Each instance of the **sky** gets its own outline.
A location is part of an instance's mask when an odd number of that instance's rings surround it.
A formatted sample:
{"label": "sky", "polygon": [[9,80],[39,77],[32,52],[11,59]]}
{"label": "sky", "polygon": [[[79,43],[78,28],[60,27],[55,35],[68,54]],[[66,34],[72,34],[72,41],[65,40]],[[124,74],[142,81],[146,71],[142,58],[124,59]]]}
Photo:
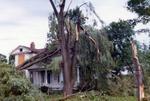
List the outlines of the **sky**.
{"label": "sky", "polygon": [[[48,17],[52,10],[49,0],[0,0],[0,49],[0,53],[5,54],[3,55],[9,56],[10,52],[14,49],[19,45],[22,45],[29,46],[31,42],[35,42],[36,48],[41,48],[45,47],[45,44],[47,40],[46,37],[47,32],[49,31],[48,26]],[[127,0],[73,0],[73,1],[70,7],[74,7],[88,1],[92,1],[91,2],[95,8],[95,10],[97,13],[106,24],[107,25],[113,21],[117,21],[120,19],[128,19],[132,18],[137,17],[137,15],[126,10],[128,9],[126,9],[127,3],[126,5]],[[145,40],[144,36],[143,38],[139,37],[144,43]],[[67,0],[67,3],[66,8],[68,5],[70,0]]]}

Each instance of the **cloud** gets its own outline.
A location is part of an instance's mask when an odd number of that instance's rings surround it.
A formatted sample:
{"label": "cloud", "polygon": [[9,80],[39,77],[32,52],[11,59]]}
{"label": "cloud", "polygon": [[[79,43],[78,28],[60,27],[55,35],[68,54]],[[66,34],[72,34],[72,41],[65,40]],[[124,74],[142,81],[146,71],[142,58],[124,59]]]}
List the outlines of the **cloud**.
{"label": "cloud", "polygon": [[[29,46],[30,42],[34,41],[37,47],[37,48],[41,48],[45,46],[46,40],[46,34],[48,31],[48,19],[49,13],[53,11],[52,10],[49,0],[0,0],[0,13],[1,11],[0,20],[0,37],[1,35],[0,42],[0,48],[1,46],[0,52],[8,56],[8,55],[11,51],[12,50],[19,45],[24,45]],[[124,8],[126,0],[88,0],[92,2],[98,15],[108,24],[113,21],[117,21],[120,17],[121,18],[125,19],[134,17],[135,15],[127,11],[125,7]],[[73,3],[71,4],[71,8],[76,6],[77,4],[79,5],[83,3],[88,1],[86,0],[73,0]],[[68,1],[66,6],[68,6]]]}
{"label": "cloud", "polygon": [[104,0],[100,2],[97,0],[93,0],[92,2],[96,10],[96,11],[98,14],[106,23],[107,24],[111,23],[113,21],[118,21],[120,19],[130,19],[136,17],[136,14],[130,13],[132,12],[127,11],[126,6],[126,4],[127,0]]}
{"label": "cloud", "polygon": [[12,0],[0,0],[0,10],[1,14],[0,19],[0,37],[1,35],[0,42],[0,48],[1,46],[0,52],[8,56],[11,51],[12,50],[19,45],[24,45],[29,46],[30,44],[30,42],[34,41],[37,47],[37,48],[41,48],[45,46],[46,40],[46,34],[48,31],[48,17],[50,10],[50,6],[47,1],[48,0]]}

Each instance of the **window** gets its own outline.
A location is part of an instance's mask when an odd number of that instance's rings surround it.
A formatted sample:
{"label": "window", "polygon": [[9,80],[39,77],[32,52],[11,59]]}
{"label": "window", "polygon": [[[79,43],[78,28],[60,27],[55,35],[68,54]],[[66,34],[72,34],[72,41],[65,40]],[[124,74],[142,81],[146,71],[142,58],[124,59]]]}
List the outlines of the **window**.
{"label": "window", "polygon": [[60,81],[60,77],[58,73],[58,84]]}
{"label": "window", "polygon": [[59,83],[60,82],[60,78],[59,73],[55,74],[54,75],[54,80],[58,82]]}
{"label": "window", "polygon": [[45,71],[40,71],[41,75],[41,83],[44,83],[45,79],[44,80],[45,76]]}
{"label": "window", "polygon": [[20,52],[24,51],[22,50],[24,49],[20,48]]}
{"label": "window", "polygon": [[51,76],[52,72],[51,71],[47,71],[47,81],[49,85],[51,82]]}
{"label": "window", "polygon": [[18,65],[22,64],[25,60],[25,55],[23,54],[19,54],[18,57]]}
{"label": "window", "polygon": [[30,75],[30,80],[33,84],[33,72],[31,70]]}

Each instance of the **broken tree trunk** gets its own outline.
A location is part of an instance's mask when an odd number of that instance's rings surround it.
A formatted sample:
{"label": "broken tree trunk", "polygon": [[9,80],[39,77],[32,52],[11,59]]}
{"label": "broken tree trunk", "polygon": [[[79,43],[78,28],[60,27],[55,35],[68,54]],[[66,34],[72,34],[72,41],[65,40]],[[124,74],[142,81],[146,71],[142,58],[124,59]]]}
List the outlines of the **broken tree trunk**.
{"label": "broken tree trunk", "polygon": [[73,76],[71,75],[73,75],[71,66],[72,60],[71,62],[70,46],[68,42],[67,44],[67,39],[68,41],[65,31],[65,24],[64,26],[65,21],[64,10],[66,0],[62,0],[61,4],[59,5],[60,11],[58,12],[56,8],[56,6],[53,2],[53,0],[49,0],[51,4],[57,19],[58,23],[57,31],[57,35],[59,40],[59,42],[61,49],[62,56],[64,65],[63,68],[64,85],[64,95],[65,97],[71,95],[73,92],[73,86],[72,81],[73,77],[72,79]]}
{"label": "broken tree trunk", "polygon": [[137,53],[137,48],[135,42],[136,41],[132,41],[131,43],[132,55],[132,60],[135,67],[135,76],[136,80],[137,94],[138,101],[142,101],[142,100],[144,97],[144,91],[143,76],[142,69],[140,64],[139,61]]}

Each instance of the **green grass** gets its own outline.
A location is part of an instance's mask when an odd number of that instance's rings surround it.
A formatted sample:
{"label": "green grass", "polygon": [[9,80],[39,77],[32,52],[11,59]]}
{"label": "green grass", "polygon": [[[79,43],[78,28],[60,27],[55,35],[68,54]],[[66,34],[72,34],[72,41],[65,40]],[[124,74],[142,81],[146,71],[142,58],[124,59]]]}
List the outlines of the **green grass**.
{"label": "green grass", "polygon": [[66,100],[69,101],[135,101],[137,100],[133,97],[119,97],[105,96],[87,96],[85,97],[76,97]]}
{"label": "green grass", "polygon": [[[93,92],[87,92],[85,93],[78,93],[74,96],[73,96],[66,100],[64,101],[136,101],[136,98],[132,96],[125,96],[127,97],[121,96],[109,96],[105,95],[105,97],[103,94],[103,96],[97,93]],[[64,97],[61,95],[53,94],[55,95],[50,95],[47,100],[48,101],[57,101],[62,98]]]}

